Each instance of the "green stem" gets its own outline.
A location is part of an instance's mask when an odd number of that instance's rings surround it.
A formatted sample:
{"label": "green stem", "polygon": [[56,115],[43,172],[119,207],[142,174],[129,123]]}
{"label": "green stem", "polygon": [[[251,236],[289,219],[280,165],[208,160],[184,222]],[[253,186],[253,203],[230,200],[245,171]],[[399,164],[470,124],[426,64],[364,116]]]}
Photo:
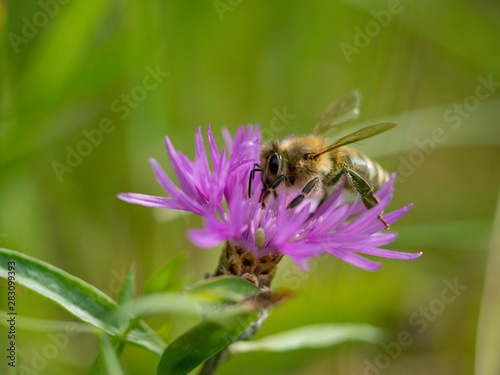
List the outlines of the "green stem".
{"label": "green stem", "polygon": [[219,366],[226,360],[228,356],[228,352],[227,348],[226,348],[207,360],[204,364],[199,374],[200,375],[211,375],[215,374],[216,371]]}

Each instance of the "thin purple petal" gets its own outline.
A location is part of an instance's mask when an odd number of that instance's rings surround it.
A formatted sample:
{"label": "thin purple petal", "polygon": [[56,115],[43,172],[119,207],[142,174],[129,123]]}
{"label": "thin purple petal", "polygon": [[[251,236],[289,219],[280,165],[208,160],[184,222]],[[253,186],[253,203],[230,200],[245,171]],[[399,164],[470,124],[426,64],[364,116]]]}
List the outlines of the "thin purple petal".
{"label": "thin purple petal", "polygon": [[162,208],[172,209],[177,210],[185,210],[185,208],[179,204],[175,199],[155,196],[146,195],[135,193],[121,193],[117,194],[118,198],[129,203],[141,205],[149,207]]}
{"label": "thin purple petal", "polygon": [[327,252],[341,259],[346,262],[363,269],[371,271],[377,271],[382,265],[379,263],[363,257],[357,254],[347,250],[337,249],[328,249]]}
{"label": "thin purple petal", "polygon": [[415,253],[411,253],[395,251],[377,248],[366,248],[368,249],[356,250],[357,253],[362,253],[386,258],[403,259],[411,260],[420,257],[422,254],[422,252]]}
{"label": "thin purple petal", "polygon": [[180,207],[184,210],[192,212],[202,216],[203,210],[201,206],[193,199],[189,197],[174,184],[164,171],[156,160],[152,159],[150,161],[156,177],[158,181],[171,197],[176,200]]}

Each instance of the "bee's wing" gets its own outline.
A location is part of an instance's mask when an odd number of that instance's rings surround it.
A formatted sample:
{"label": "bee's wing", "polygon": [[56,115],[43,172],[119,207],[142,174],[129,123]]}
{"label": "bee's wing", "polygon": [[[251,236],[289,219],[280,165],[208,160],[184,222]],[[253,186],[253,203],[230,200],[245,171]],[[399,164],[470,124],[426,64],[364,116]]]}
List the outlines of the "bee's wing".
{"label": "bee's wing", "polygon": [[359,90],[354,90],[349,93],[341,97],[334,100],[328,107],[315,125],[312,132],[313,134],[322,135],[324,136],[338,126],[346,122],[356,119],[359,115],[360,111],[359,109],[361,101],[361,94]]}
{"label": "bee's wing", "polygon": [[338,148],[376,135],[391,129],[395,127],[397,124],[393,122],[383,122],[365,127],[357,131],[347,135],[337,140],[331,144],[321,150],[312,156],[315,157],[325,153],[331,152],[333,150]]}

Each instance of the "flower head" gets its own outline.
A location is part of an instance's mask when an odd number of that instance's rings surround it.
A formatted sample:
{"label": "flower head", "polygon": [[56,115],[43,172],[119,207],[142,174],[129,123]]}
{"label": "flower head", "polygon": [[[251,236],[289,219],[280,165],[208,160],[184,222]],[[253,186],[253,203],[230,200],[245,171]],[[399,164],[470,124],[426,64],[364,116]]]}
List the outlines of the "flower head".
{"label": "flower head", "polygon": [[[363,256],[369,255],[387,258],[412,259],[419,257],[422,253],[412,254],[379,248],[396,239],[396,233],[384,231],[384,226],[378,218],[391,201],[394,190],[394,175],[375,193],[380,203],[368,210],[358,198],[351,203],[342,193],[343,181],[316,210],[310,202],[289,210],[285,204],[295,197],[296,193],[285,189],[280,190],[276,198],[269,197],[264,208],[258,201],[262,184],[257,178],[253,186],[254,194],[250,198],[247,193],[250,169],[259,161],[260,143],[260,131],[258,127],[240,126],[233,139],[227,130],[223,131],[226,147],[219,150],[210,128],[207,128],[209,162],[200,127],[196,134],[196,154],[193,162],[182,153],[174,149],[170,139],[166,136],[166,145],[179,187],[172,181],[153,158],[151,162],[156,177],[170,197],[161,197],[132,193],[119,194],[119,198],[125,201],[146,206],[188,211],[204,217],[204,228],[190,230],[189,236],[192,242],[199,247],[211,248],[226,242],[229,247],[251,254],[255,260],[271,255],[274,259],[280,259],[282,255],[290,256],[301,268],[307,268],[307,260],[324,253],[328,253],[356,266],[368,270],[378,270],[380,263]],[[392,225],[412,207],[409,205],[384,215],[385,222]]]}

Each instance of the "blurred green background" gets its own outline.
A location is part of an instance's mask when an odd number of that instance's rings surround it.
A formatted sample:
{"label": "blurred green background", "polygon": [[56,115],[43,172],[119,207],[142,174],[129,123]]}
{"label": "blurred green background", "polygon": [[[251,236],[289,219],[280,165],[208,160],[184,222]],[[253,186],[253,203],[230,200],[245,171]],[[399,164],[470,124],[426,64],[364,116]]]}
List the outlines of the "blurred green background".
{"label": "blurred green background", "polygon": [[[261,124],[265,137],[282,137],[291,133],[307,133],[331,100],[357,87],[364,95],[360,123],[392,119],[400,124],[395,130],[364,142],[362,150],[392,171],[401,172],[392,209],[413,202],[416,206],[391,229],[400,232],[391,249],[425,252],[421,258],[411,262],[387,260],[380,271],[372,274],[330,258],[315,262],[313,273],[301,273],[287,260],[281,264],[274,286],[296,289],[295,299],[274,309],[258,336],[319,322],[366,322],[387,330],[386,339],[377,345],[350,343],[331,348],[274,354],[270,353],[245,354],[233,358],[220,368],[220,374],[424,374],[498,374],[498,293],[495,288],[500,270],[498,255],[500,222],[493,224],[500,183],[500,4],[496,0],[386,1],[197,1],[44,0],[36,1],[0,1],[0,25],[3,35],[0,52],[0,140],[0,246],[15,249],[63,268],[115,297],[128,266],[137,264],[139,290],[153,272],[179,252],[187,255],[182,274],[186,281],[197,281],[216,266],[220,250],[198,250],[187,240],[186,231],[202,222],[195,216],[169,217],[153,210],[120,202],[115,194],[128,191],[164,195],[148,165],[148,157],[155,157],[172,174],[163,140],[166,134],[187,156],[193,156],[195,127],[211,124],[219,140],[222,126],[234,130],[241,124]],[[80,333],[48,361],[41,374],[84,374],[98,351],[96,337]],[[67,313],[24,288],[18,288],[18,311],[23,315],[47,319],[72,320]],[[138,348],[127,347],[123,358],[129,374],[153,374],[159,358]],[[19,360],[27,363],[51,342],[46,333],[21,331],[18,338]],[[160,317],[149,322],[172,340],[192,323],[177,317]],[[379,354],[405,330],[412,342],[386,364]],[[466,286],[452,302],[442,302],[447,280]],[[367,363],[378,363],[385,369],[368,370]],[[95,129],[107,130],[100,139]],[[7,338],[0,334],[2,349]],[[93,134],[94,144],[85,141]]]}

